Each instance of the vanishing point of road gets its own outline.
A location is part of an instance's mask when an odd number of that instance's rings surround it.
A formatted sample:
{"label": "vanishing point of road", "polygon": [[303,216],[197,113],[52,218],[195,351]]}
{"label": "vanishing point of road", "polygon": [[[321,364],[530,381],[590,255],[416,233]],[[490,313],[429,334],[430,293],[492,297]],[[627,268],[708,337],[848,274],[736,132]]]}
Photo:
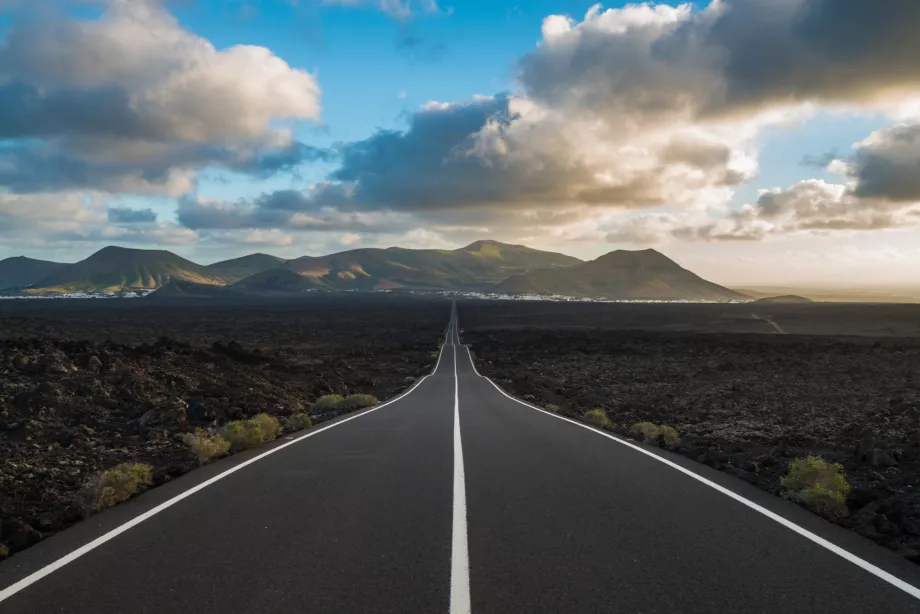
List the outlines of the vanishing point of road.
{"label": "vanishing point of road", "polygon": [[454,308],[436,369],[407,393],[390,402],[259,449],[213,463],[58,534],[0,565],[0,614],[292,613],[644,613],[777,612],[889,613],[920,612],[920,572],[908,562],[789,503],[711,469],[559,417],[512,398],[476,371],[470,352],[461,342]]}

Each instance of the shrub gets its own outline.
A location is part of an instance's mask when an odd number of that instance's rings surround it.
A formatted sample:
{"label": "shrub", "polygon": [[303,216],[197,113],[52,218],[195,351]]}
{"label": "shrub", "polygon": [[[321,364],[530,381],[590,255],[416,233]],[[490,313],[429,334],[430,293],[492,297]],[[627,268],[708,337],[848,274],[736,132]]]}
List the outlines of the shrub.
{"label": "shrub", "polygon": [[843,465],[830,463],[818,456],[810,456],[796,459],[790,464],[789,473],[780,481],[789,497],[816,511],[832,515],[845,515],[847,511],[845,502],[851,486],[843,472]]}
{"label": "shrub", "polygon": [[10,550],[8,546],[4,544],[0,544],[0,560],[7,558],[10,554]]}
{"label": "shrub", "polygon": [[292,431],[300,431],[312,427],[312,417],[307,413],[296,413],[286,419],[285,426]]}
{"label": "shrub", "polygon": [[680,437],[678,431],[672,427],[668,426],[660,426],[660,437],[663,442],[668,445],[675,445],[680,443]]}
{"label": "shrub", "polygon": [[341,403],[345,400],[343,396],[336,394],[331,394],[327,395],[320,396],[313,404],[311,408],[315,411],[327,411],[337,409]]}
{"label": "shrub", "polygon": [[182,441],[191,448],[198,458],[199,462],[203,464],[215,458],[226,454],[230,448],[230,443],[218,434],[211,434],[200,428],[193,433],[186,433],[182,435]]}
{"label": "shrub", "polygon": [[604,411],[600,409],[596,409],[586,412],[584,415],[584,420],[590,424],[599,428],[608,429],[613,425]]}
{"label": "shrub", "polygon": [[560,411],[560,407],[557,405],[553,404],[549,404],[545,406],[546,410],[554,413],[558,413]]}
{"label": "shrub", "polygon": [[239,421],[233,421],[225,425],[223,432],[223,438],[227,440],[230,444],[230,449],[234,454],[260,445],[265,441],[263,432],[259,424],[251,420],[241,420]]}
{"label": "shrub", "polygon": [[259,427],[263,435],[263,441],[271,441],[275,439],[280,435],[282,428],[278,419],[268,414],[262,413],[253,417],[251,421]]}
{"label": "shrub", "polygon": [[339,405],[338,409],[354,410],[373,406],[378,404],[379,402],[377,398],[368,394],[353,394],[347,396]]}
{"label": "shrub", "polygon": [[641,441],[656,441],[661,434],[661,428],[653,423],[649,422],[641,422],[632,425],[628,432],[628,436]]}
{"label": "shrub", "polygon": [[150,465],[135,463],[123,463],[101,473],[91,480],[86,486],[87,504],[92,510],[96,511],[107,508],[129,499],[135,495],[140,487],[152,484],[153,478],[153,470]]}

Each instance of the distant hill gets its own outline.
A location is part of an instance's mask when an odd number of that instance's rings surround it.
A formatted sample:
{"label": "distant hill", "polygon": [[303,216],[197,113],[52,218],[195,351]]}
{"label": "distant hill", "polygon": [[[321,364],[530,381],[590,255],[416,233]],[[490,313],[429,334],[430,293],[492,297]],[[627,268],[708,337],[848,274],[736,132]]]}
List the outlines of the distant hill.
{"label": "distant hill", "polygon": [[281,293],[296,293],[319,288],[324,285],[316,279],[304,276],[287,269],[274,269],[264,271],[248,277],[234,284],[229,288],[235,291],[258,294]]}
{"label": "distant hill", "polygon": [[265,254],[257,253],[237,258],[215,263],[205,267],[209,273],[215,277],[223,279],[230,283],[234,283],[256,274],[273,269],[283,268],[288,260]]}
{"label": "distant hill", "polygon": [[67,264],[34,259],[20,256],[8,258],[0,261],[0,290],[6,290],[27,287],[39,282],[46,277],[68,266]]}
{"label": "distant hill", "polygon": [[703,279],[655,250],[650,249],[639,251],[617,250],[595,260],[560,270],[542,270],[510,277],[495,287],[496,291],[510,293],[559,294],[580,297],[592,297],[616,299],[673,300],[730,300],[747,298],[742,294]]}
{"label": "distant hill", "polygon": [[793,304],[814,303],[812,299],[796,295],[783,295],[781,296],[765,297],[755,300],[754,303],[765,304]]}
{"label": "distant hill", "polygon": [[234,298],[240,296],[228,287],[174,279],[148,295],[143,300],[196,299],[221,299]]}
{"label": "distant hill", "polygon": [[110,246],[99,251],[82,261],[59,269],[36,283],[29,291],[35,293],[101,292],[114,292],[132,289],[155,289],[165,285],[170,279],[216,285],[224,283],[222,279],[212,274],[204,267],[164,250],[141,250]]}
{"label": "distant hill", "polygon": [[[236,286],[234,290],[258,294],[268,292],[299,292],[306,289],[345,290],[418,289],[427,290],[486,290],[510,276],[548,269],[561,269],[583,263],[578,259],[566,255],[492,241],[477,241],[463,248],[452,250],[418,250],[395,247],[384,249],[357,249],[324,256],[287,260],[264,254],[254,254],[205,266],[198,265],[167,251],[107,247],[83,261],[57,269],[40,279],[29,292],[38,293],[96,292],[161,288],[171,280],[198,284]],[[175,286],[163,294],[184,293],[209,294],[186,284]]]}
{"label": "distant hill", "polygon": [[491,241],[478,241],[468,246],[455,250],[416,250],[393,247],[386,249],[358,249],[320,257],[304,257],[288,262],[288,268],[303,275],[317,279],[329,288],[348,289],[385,289],[408,288],[443,289],[483,289],[511,275],[544,268],[561,268],[580,263],[578,259],[565,255]]}

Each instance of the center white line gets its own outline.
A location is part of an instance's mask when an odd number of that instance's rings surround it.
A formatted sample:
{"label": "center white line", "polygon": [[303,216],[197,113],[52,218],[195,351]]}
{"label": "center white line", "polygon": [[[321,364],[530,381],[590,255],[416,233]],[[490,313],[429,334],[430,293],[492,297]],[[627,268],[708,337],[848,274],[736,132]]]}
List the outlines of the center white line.
{"label": "center white line", "polygon": [[457,374],[457,357],[456,348],[459,341],[456,316],[454,313],[451,341],[453,346],[455,387],[454,410],[454,441],[453,519],[450,606],[450,614],[469,614],[471,610],[466,500],[465,489],[465,478],[459,414],[459,382]]}

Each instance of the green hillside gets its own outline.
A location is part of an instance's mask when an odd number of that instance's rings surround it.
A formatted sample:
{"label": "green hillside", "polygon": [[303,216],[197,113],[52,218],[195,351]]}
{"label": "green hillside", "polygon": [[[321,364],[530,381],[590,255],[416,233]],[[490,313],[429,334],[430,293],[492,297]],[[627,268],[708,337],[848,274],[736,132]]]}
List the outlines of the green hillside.
{"label": "green hillside", "polygon": [[305,257],[290,261],[287,267],[301,274],[321,281],[330,288],[351,289],[385,289],[408,288],[453,289],[483,289],[512,275],[546,267],[557,268],[571,266],[582,261],[569,256],[491,241],[479,241],[464,248],[453,250],[416,250],[393,247],[386,249],[357,249],[321,257]]}
{"label": "green hillside", "polygon": [[252,275],[230,286],[231,290],[258,294],[281,293],[296,293],[319,288],[324,285],[315,278],[303,276],[288,269],[272,269]]}
{"label": "green hillside", "polygon": [[5,290],[28,287],[39,282],[46,277],[68,266],[67,264],[29,258],[20,256],[8,258],[0,261],[0,290]]}
{"label": "green hillside", "polygon": [[266,254],[256,253],[245,256],[212,264],[205,267],[210,275],[224,280],[228,283],[235,283],[256,274],[269,270],[282,268],[287,264],[287,260]]}
{"label": "green hillside", "polygon": [[212,285],[224,284],[222,279],[213,275],[205,268],[165,250],[139,250],[111,246],[102,249],[84,260],[60,269],[38,282],[29,292],[39,294],[82,292],[113,292],[136,289],[157,289],[172,279]]}
{"label": "green hillside", "polygon": [[730,300],[747,298],[741,294],[700,278],[657,251],[649,249],[641,251],[618,250],[607,254],[595,260],[561,270],[542,270],[511,277],[496,286],[496,291],[516,294],[556,294],[579,297],[592,297],[614,299],[660,300]]}

